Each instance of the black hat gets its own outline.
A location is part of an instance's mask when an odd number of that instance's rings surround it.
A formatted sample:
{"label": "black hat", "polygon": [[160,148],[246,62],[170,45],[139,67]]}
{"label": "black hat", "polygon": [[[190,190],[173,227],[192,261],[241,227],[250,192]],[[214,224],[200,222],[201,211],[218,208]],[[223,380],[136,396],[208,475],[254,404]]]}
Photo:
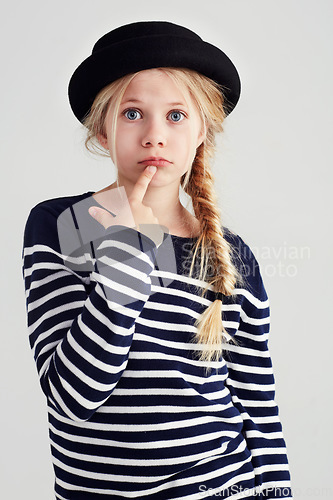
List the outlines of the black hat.
{"label": "black hat", "polygon": [[72,75],[69,85],[69,98],[71,107],[75,115],[81,122],[88,113],[98,92],[113,81],[128,74],[147,69],[162,67],[178,67],[192,69],[214,80],[223,87],[223,93],[226,99],[225,108],[226,114],[230,114],[238,102],[240,94],[240,79],[236,68],[229,58],[218,48],[204,41],[194,32],[184,27],[166,21],[143,21],[122,26],[115,29],[106,34],[97,41],[93,48],[92,55],[85,59]]}

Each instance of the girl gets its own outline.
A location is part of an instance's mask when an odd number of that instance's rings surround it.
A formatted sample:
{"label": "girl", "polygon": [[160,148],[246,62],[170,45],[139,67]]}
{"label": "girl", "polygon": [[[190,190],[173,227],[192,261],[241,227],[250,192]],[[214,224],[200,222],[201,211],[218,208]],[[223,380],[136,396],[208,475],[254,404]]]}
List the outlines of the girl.
{"label": "girl", "polygon": [[[95,44],[92,54],[74,72],[69,87],[69,98],[74,114],[87,127],[87,148],[101,150],[109,155],[117,169],[117,181],[100,191],[50,200],[38,204],[29,214],[24,237],[24,268],[30,341],[48,407],[50,440],[55,474],[55,493],[57,500],[114,498],[168,499],[234,498],[291,498],[290,479],[283,435],[274,396],[274,380],[268,348],[269,306],[257,261],[244,240],[221,225],[209,162],[214,152],[214,135],[222,130],[223,119],[235,108],[241,91],[237,69],[222,51],[207,43],[189,29],[167,22],[140,22],[123,26],[105,35]],[[184,208],[179,199],[179,186],[191,197],[194,215]]]}

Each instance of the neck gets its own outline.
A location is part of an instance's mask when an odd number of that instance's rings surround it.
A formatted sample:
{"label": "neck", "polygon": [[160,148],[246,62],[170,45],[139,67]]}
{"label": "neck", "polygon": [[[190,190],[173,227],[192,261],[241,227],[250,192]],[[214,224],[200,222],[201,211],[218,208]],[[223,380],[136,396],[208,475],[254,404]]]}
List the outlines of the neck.
{"label": "neck", "polygon": [[[149,186],[143,200],[143,204],[150,207],[161,225],[165,226],[172,235],[186,230],[185,224],[188,220],[188,213],[179,200],[179,185],[172,185],[167,189],[159,187],[155,187]],[[131,192],[125,187],[128,196]]]}

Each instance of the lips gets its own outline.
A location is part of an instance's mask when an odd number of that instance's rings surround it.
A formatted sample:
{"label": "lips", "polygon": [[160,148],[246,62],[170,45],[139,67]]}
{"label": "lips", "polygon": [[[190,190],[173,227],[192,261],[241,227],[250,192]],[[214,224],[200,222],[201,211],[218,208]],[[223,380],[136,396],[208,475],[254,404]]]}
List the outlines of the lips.
{"label": "lips", "polygon": [[160,157],[148,157],[138,163],[145,165],[162,166],[166,166],[170,164],[172,162],[170,162],[164,158]]}

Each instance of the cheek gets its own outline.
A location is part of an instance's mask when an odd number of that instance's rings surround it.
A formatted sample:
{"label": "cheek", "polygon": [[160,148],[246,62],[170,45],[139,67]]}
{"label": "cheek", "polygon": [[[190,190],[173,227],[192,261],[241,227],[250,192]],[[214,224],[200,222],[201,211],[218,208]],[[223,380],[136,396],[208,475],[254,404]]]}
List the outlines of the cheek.
{"label": "cheek", "polygon": [[122,145],[122,146],[127,145],[127,148],[135,147],[137,145],[139,138],[138,140],[139,132],[138,127],[134,126],[124,126],[120,125],[117,129],[116,134],[116,144],[118,143]]}
{"label": "cheek", "polygon": [[194,130],[192,126],[191,128],[187,129],[185,134],[181,134],[178,139],[179,154],[182,152],[183,161],[186,161],[187,165],[189,162],[191,165],[196,154],[197,145],[198,137],[196,129]]}
{"label": "cheek", "polygon": [[122,130],[118,130],[120,131],[116,133],[115,140],[115,145],[118,162],[127,158],[129,158],[133,149],[133,140],[130,133],[123,133]]}
{"label": "cheek", "polygon": [[185,161],[187,166],[186,171],[190,169],[191,169],[197,153],[197,138],[192,136],[188,143],[187,154],[186,158],[184,158],[184,162]]}

